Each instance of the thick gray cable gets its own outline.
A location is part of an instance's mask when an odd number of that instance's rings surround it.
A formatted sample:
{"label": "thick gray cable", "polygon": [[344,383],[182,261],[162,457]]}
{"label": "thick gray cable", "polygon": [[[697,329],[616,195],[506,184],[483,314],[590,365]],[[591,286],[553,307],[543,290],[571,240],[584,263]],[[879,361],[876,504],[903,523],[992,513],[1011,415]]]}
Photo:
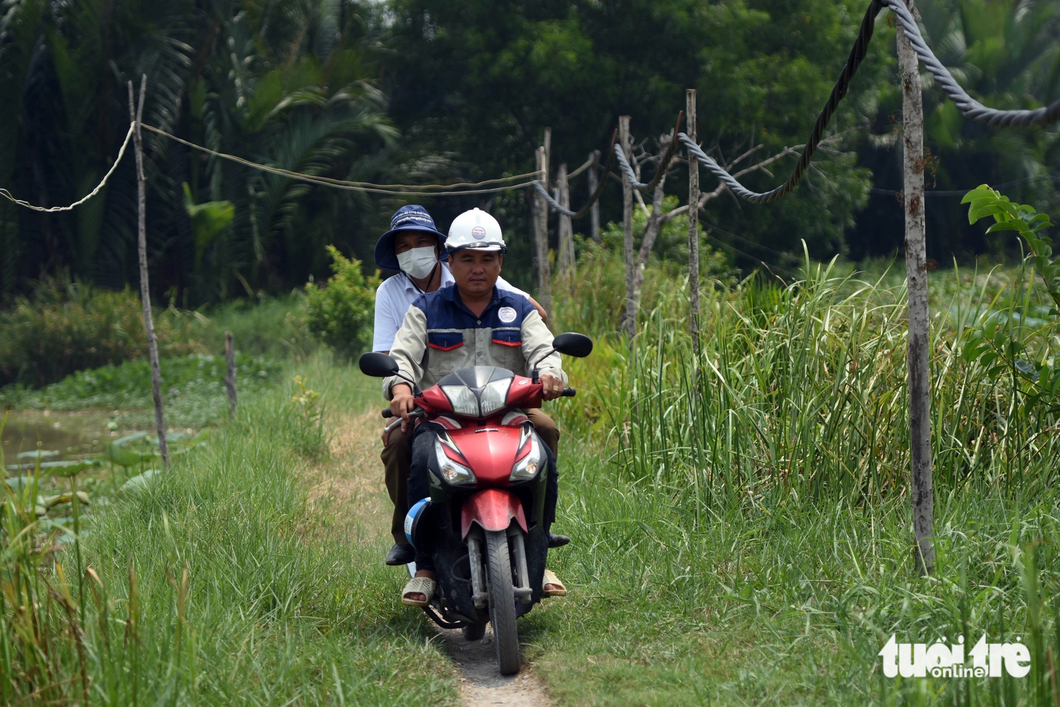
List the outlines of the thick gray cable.
{"label": "thick gray cable", "polygon": [[574,218],[579,216],[579,212],[576,212],[564,207],[544,188],[540,182],[534,181],[533,185],[537,193],[542,196],[549,205],[552,210],[569,217]]}
{"label": "thick gray cable", "polygon": [[1000,110],[988,107],[980,103],[967,94],[927,45],[914,18],[902,0],[879,0],[894,13],[918,56],[948,96],[958,107],[966,119],[995,126],[1029,126],[1049,124],[1060,120],[1060,101],[1034,110]]}
{"label": "thick gray cable", "polygon": [[[997,110],[983,105],[969,96],[927,46],[913,17],[902,0],[873,0],[866,11],[858,36],[852,48],[846,64],[814,126],[800,159],[785,183],[767,192],[755,192],[746,188],[706,153],[684,133],[678,133],[678,139],[697,160],[724,183],[734,194],[753,203],[770,203],[788,194],[796,187],[808,166],[839,103],[847,92],[850,82],[864,58],[873,34],[876,16],[886,7],[895,13],[902,30],[909,39],[917,55],[951,100],[955,102],[965,118],[998,126],[1026,126],[1052,123],[1060,119],[1060,101],[1036,110]],[[632,173],[622,156],[618,155],[630,178]]]}
{"label": "thick gray cable", "polygon": [[[620,145],[614,145],[614,154],[623,170],[627,180],[634,189],[643,192],[648,192],[654,190],[669,168],[678,142],[671,137],[669,146],[659,165],[654,178],[648,183],[641,183],[637,178]],[[680,126],[681,114],[678,115],[678,124],[675,128],[675,133]]]}
{"label": "thick gray cable", "polygon": [[[590,197],[588,201],[579,211],[575,212],[559,204],[557,200],[550,194],[539,180],[532,183],[538,194],[542,196],[552,209],[575,220],[580,219],[590,212],[591,206],[599,200],[606,183],[606,178],[610,173],[614,158],[613,150],[601,173],[596,190]],[[614,145],[614,136],[611,143]]]}
{"label": "thick gray cable", "polygon": [[[625,155],[621,145],[617,144],[614,147],[615,156],[622,171],[624,172],[626,180],[634,189],[645,192],[652,183],[643,183],[638,180],[634,171],[628,161]],[[653,179],[653,183],[657,181]]]}

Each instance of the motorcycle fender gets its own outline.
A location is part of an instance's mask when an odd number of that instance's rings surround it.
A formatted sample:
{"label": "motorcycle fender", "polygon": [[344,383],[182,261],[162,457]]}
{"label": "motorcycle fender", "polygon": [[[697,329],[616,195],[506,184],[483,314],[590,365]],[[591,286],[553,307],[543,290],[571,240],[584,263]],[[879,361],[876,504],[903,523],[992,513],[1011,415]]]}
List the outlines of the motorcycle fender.
{"label": "motorcycle fender", "polygon": [[513,517],[524,532],[529,532],[522,505],[516,495],[508,490],[498,489],[485,489],[473,495],[464,502],[461,511],[461,539],[465,541],[473,523],[478,523],[484,530],[491,531],[507,530]]}

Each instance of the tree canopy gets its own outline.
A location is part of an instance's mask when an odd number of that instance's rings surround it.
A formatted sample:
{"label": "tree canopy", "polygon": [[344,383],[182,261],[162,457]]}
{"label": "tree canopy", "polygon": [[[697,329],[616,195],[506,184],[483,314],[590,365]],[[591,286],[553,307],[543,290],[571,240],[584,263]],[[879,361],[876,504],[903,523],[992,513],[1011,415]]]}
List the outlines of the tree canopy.
{"label": "tree canopy", "polygon": [[[463,0],[393,0],[387,4],[344,0],[158,0],[153,2],[3,0],[0,27],[0,187],[43,207],[69,203],[86,194],[109,168],[128,127],[126,81],[148,74],[145,122],[198,145],[276,167],[339,179],[447,183],[529,172],[546,126],[552,129],[552,164],[575,167],[594,150],[607,151],[619,115],[629,114],[636,142],[650,152],[673,127],[687,87],[698,89],[698,137],[723,165],[753,148],[757,158],[802,144],[844,63],[866,7],[862,0]],[[328,271],[327,244],[372,264],[371,248],[394,208],[415,198],[369,195],[298,182],[212,157],[147,132],[148,236],[153,289],[167,300],[194,306],[263,291],[281,292]],[[815,256],[884,254],[901,246],[901,216],[892,191],[900,184],[894,137],[900,111],[891,29],[884,14],[864,63],[805,182],[794,194],[771,206],[752,206],[728,197],[712,200],[702,218],[711,238],[744,267],[808,245]],[[968,89],[992,106],[1030,108],[1060,92],[1056,4],[1031,0],[943,0],[921,9],[927,40]],[[121,163],[103,194],[73,213],[43,215],[0,201],[0,294],[12,294],[38,278],[63,272],[108,287],[135,282],[135,184],[131,160]],[[930,83],[925,93],[933,189],[954,190],[981,182],[1017,181],[1016,198],[1055,201],[1056,130],[993,130],[966,122]],[[422,200],[443,229],[460,210],[482,205],[503,218],[512,247],[513,279],[529,286],[530,258],[530,191]],[[935,257],[966,256],[993,246],[960,216],[959,198],[929,201],[929,245]],[[744,177],[750,187],[762,190],[777,185],[794,163],[793,155]],[[602,199],[604,220],[620,220],[621,193],[615,182]],[[667,184],[668,193],[685,195],[686,175],[679,168]],[[589,194],[584,178],[571,186],[576,208]]]}

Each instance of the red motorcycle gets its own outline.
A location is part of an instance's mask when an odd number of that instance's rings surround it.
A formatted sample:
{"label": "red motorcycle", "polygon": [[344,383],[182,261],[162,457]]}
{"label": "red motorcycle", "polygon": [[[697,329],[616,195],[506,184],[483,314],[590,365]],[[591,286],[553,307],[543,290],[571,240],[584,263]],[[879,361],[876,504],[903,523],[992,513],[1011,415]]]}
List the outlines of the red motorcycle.
{"label": "red motorcycle", "polygon": [[[414,455],[413,464],[427,462],[431,496],[416,503],[406,517],[405,532],[416,549],[432,555],[437,573],[437,589],[424,610],[439,626],[449,629],[462,628],[465,639],[477,640],[483,637],[487,622],[493,625],[499,673],[514,674],[521,666],[516,618],[528,612],[540,600],[549,542],[545,525],[545,491],[551,454],[521,409],[540,407],[543,399],[536,368],[531,377],[518,376],[503,368],[478,366],[452,372],[422,393],[412,380],[416,408],[411,415],[431,422],[435,433],[433,450],[424,460]],[[400,374],[396,361],[384,353],[364,353],[359,362],[363,373],[377,378]],[[582,358],[592,352],[592,341],[584,335],[569,332],[554,338],[553,351]],[[573,398],[575,390],[567,387],[562,395]]]}

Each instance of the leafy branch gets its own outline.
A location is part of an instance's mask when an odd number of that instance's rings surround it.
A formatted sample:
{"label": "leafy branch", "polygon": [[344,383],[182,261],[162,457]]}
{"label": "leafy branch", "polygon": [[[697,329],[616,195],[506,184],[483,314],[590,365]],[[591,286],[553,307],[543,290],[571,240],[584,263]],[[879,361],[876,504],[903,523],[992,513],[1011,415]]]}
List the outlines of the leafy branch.
{"label": "leafy branch", "polygon": [[[962,355],[967,362],[977,360],[994,379],[1005,369],[1012,370],[1014,381],[1017,373],[1031,385],[1026,399],[1028,407],[1047,402],[1051,407],[1050,413],[1060,410],[1055,402],[1060,392],[1060,370],[1055,367],[1055,358],[1046,351],[1032,363],[1020,357],[1027,349],[1027,343],[1011,329],[1015,316],[1009,316],[1007,326],[1000,326],[997,318],[990,318],[980,329],[970,332]],[[1047,214],[1037,212],[1033,207],[1012,202],[1006,196],[984,184],[966,194],[961,202],[969,204],[969,223],[974,224],[982,218],[992,215],[995,221],[986,232],[1015,231],[1023,238],[1031,252],[1026,261],[1031,261],[1044,282],[1046,290],[1054,305],[1047,313],[1054,318],[1053,329],[1060,325],[1060,259],[1052,259],[1052,241],[1043,231],[1053,225]]]}
{"label": "leafy branch", "polygon": [[984,184],[966,194],[961,203],[969,203],[969,223],[974,224],[981,218],[992,215],[996,222],[988,228],[987,234],[1005,230],[1015,231],[1023,238],[1030,248],[1035,267],[1039,273],[1056,308],[1049,312],[1054,316],[1060,316],[1060,259],[1052,259],[1051,239],[1041,232],[1053,225],[1046,214],[1037,212],[1033,207],[1012,202],[1006,196]]}

